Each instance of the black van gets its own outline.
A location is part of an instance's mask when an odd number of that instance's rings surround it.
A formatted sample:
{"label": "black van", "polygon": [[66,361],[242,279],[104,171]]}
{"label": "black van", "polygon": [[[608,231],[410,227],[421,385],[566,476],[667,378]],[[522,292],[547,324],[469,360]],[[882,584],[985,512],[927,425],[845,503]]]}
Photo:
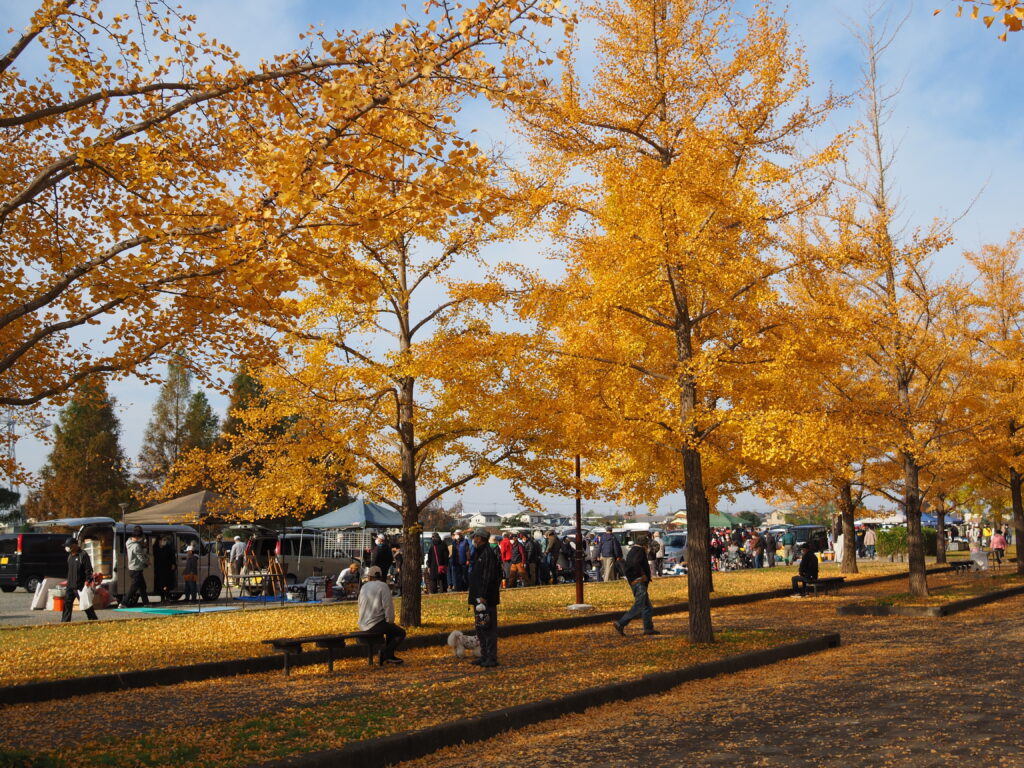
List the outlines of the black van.
{"label": "black van", "polygon": [[50,577],[66,578],[67,572],[68,555],[64,549],[65,534],[28,533],[19,534],[0,534],[0,588],[4,592],[13,592],[19,585],[33,594],[43,578]]}

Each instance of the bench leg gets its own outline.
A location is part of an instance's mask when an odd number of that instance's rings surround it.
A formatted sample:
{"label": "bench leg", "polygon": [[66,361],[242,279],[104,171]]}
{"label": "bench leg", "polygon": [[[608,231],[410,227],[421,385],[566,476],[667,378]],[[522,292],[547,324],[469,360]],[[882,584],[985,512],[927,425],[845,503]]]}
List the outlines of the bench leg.
{"label": "bench leg", "polygon": [[328,662],[327,664],[328,668],[328,672],[333,673],[334,669],[334,647],[329,645],[327,649],[328,657]]}
{"label": "bench leg", "polygon": [[284,652],[284,665],[283,669],[285,677],[290,675],[290,653],[287,649]]}

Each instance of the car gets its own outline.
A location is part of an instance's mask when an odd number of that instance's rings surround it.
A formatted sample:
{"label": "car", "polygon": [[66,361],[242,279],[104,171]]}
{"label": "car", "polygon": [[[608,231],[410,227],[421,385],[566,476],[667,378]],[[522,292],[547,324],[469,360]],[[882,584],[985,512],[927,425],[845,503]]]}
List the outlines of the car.
{"label": "car", "polygon": [[813,543],[816,552],[822,552],[828,549],[828,529],[820,525],[798,525],[790,527],[790,531],[795,535],[795,545],[797,549],[806,543]]}
{"label": "car", "polygon": [[261,569],[267,567],[269,555],[274,555],[280,564],[287,584],[292,585],[305,582],[308,577],[327,577],[333,580],[355,560],[351,557],[339,556],[328,550],[326,539],[323,533],[306,530],[302,533],[259,534],[251,538],[248,547]]}
{"label": "car", "polygon": [[686,561],[687,535],[685,531],[676,531],[663,534],[663,539],[665,547],[665,560],[664,564],[666,568],[677,565]]}
{"label": "car", "polygon": [[64,548],[66,535],[58,534],[28,532],[13,534],[0,534],[0,590],[9,593],[20,587],[31,593],[35,592],[38,585],[44,578],[65,578],[67,574],[67,565],[68,555]]}

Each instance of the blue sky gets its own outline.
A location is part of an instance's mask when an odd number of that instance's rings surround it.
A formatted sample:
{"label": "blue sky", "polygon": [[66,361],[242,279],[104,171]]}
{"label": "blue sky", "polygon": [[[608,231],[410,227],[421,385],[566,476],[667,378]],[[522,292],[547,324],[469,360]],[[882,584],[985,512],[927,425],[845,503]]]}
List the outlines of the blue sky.
{"label": "blue sky", "polygon": [[[926,225],[935,217],[958,220],[954,228],[956,242],[939,257],[936,270],[945,274],[963,268],[962,252],[986,243],[1004,241],[1012,230],[1023,227],[1021,184],[1024,174],[1024,106],[1020,85],[1024,64],[1024,32],[1003,43],[979,22],[954,18],[955,5],[942,0],[891,0],[877,4],[898,18],[910,13],[906,24],[884,63],[883,78],[903,87],[888,128],[900,146],[895,175],[908,225]],[[314,24],[329,30],[389,26],[406,15],[418,15],[419,4],[412,0],[406,12],[397,0],[214,0],[182,0],[181,5],[199,17],[198,27],[233,47],[250,63],[297,47],[298,34]],[[787,12],[793,34],[805,50],[818,95],[831,87],[840,93],[852,93],[859,84],[861,59],[858,45],[845,25],[862,20],[867,3],[860,0],[792,0]],[[130,379],[111,386],[121,408],[123,443],[128,456],[136,456],[157,388]],[[496,483],[467,489],[463,499],[467,509],[510,511],[516,507],[508,491]],[[34,4],[24,0],[0,0],[0,27],[22,29]],[[507,135],[500,117],[483,115],[478,126],[480,144],[504,139]],[[18,445],[18,457],[34,470],[44,463],[47,447],[26,440]],[[537,244],[529,242],[502,247],[502,257],[537,262]],[[839,131],[858,119],[854,110],[835,114],[830,129]],[[724,509],[765,508],[764,502],[744,496]],[[679,494],[664,501],[661,509],[678,508],[683,503]],[[572,502],[567,499],[551,506],[569,511]],[[214,395],[214,401],[222,409],[225,398]],[[937,17],[931,14],[940,5],[947,9]],[[737,4],[741,11],[752,4],[742,0]]]}

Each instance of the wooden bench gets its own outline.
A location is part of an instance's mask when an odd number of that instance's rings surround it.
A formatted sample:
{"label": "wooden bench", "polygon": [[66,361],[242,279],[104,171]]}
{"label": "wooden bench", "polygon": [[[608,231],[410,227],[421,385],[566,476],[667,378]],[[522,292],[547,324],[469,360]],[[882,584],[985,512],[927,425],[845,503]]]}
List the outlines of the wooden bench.
{"label": "wooden bench", "polygon": [[841,585],[845,582],[845,577],[829,577],[822,578],[806,583],[806,587],[812,589],[816,597],[819,593],[819,590],[826,594],[837,591]]}
{"label": "wooden bench", "polygon": [[368,664],[372,666],[378,647],[382,646],[384,637],[382,633],[361,631],[345,634],[319,635],[288,638],[277,638],[261,641],[265,644],[271,645],[274,649],[282,652],[284,656],[284,675],[289,676],[292,655],[302,653],[304,644],[313,644],[319,648],[328,650],[328,671],[332,673],[336,649],[343,648],[348,640],[353,640],[367,647]]}

